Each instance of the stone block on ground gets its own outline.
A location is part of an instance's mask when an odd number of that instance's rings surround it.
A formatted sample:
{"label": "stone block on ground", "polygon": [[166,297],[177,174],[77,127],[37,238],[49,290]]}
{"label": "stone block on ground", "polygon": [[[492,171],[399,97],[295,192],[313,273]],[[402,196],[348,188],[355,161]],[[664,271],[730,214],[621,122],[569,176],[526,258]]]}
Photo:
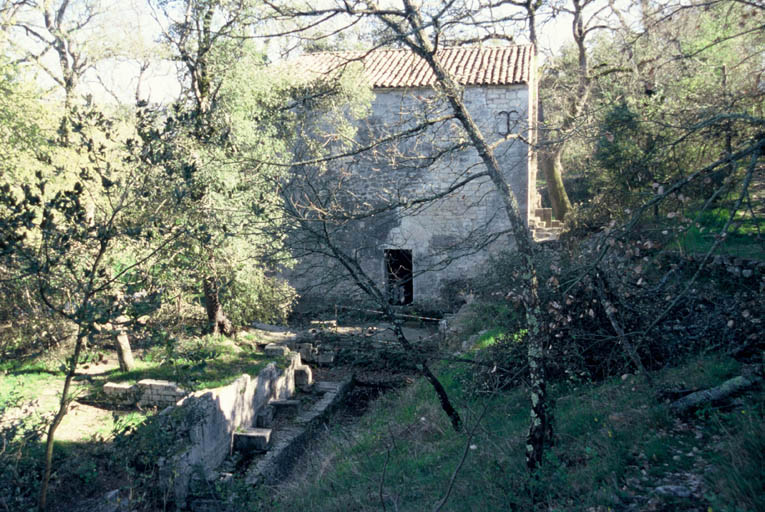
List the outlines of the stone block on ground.
{"label": "stone block on ground", "polygon": [[103,391],[106,395],[115,400],[125,403],[134,403],[136,399],[136,390],[135,386],[125,383],[115,383],[109,382],[104,385]]}
{"label": "stone block on ground", "polygon": [[136,384],[137,391],[140,405],[147,405],[166,406],[173,405],[188,394],[186,391],[179,387],[173,382],[164,380],[148,379],[143,379]]}
{"label": "stone block on ground", "polygon": [[233,446],[233,451],[245,454],[267,451],[270,445],[271,439],[271,430],[263,428],[249,428],[234,433]]}
{"label": "stone block on ground", "polygon": [[314,346],[312,343],[300,343],[296,345],[299,352],[303,361],[310,362],[314,362],[318,354],[318,350]]}
{"label": "stone block on ground", "polygon": [[272,343],[265,347],[264,351],[266,356],[273,357],[282,357],[287,356],[290,352],[289,348],[285,346]]}
{"label": "stone block on ground", "polygon": [[336,392],[342,387],[342,382],[334,381],[317,381],[315,385],[316,392],[323,393],[332,392]]}

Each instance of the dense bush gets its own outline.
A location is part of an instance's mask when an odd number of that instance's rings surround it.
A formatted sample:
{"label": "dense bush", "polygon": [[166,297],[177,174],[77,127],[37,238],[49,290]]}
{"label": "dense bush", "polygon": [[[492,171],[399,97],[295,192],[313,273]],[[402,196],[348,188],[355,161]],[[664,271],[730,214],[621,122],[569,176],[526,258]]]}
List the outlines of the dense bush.
{"label": "dense bush", "polygon": [[5,510],[27,510],[32,508],[36,502],[40,475],[43,464],[43,447],[42,443],[48,418],[44,418],[36,412],[35,404],[23,402],[21,395],[11,387],[0,390],[0,502]]}

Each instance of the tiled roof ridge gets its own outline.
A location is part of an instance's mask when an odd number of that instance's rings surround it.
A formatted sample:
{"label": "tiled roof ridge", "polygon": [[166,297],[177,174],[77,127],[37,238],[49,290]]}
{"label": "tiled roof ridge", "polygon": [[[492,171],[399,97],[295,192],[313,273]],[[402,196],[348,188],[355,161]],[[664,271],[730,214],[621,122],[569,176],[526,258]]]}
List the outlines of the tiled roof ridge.
{"label": "tiled roof ridge", "polygon": [[[306,73],[328,74],[352,62],[362,62],[368,80],[373,88],[411,88],[431,86],[435,83],[435,75],[422,58],[409,49],[403,48],[378,48],[367,50],[324,51],[305,54],[290,60],[300,63],[298,67]],[[463,85],[503,85],[528,83],[531,75],[533,46],[529,44],[517,45],[489,46],[472,45],[440,47],[436,53],[437,57],[443,57],[442,65]]]}
{"label": "tiled roof ridge", "polygon": [[[378,52],[399,52],[412,53],[412,50],[407,48],[393,48],[379,47],[366,50],[324,50],[301,54],[299,57],[318,55],[358,54],[363,55]],[[440,46],[436,53],[447,50],[459,50],[466,49],[493,50],[519,48],[527,48],[531,49],[533,45],[529,43],[522,44],[496,45],[462,45]]]}

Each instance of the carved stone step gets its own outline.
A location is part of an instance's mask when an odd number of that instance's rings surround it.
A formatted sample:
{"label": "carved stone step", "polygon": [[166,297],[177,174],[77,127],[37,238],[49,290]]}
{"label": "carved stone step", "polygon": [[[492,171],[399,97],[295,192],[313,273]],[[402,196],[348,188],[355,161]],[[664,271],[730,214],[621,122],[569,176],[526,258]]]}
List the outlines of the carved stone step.
{"label": "carved stone step", "polygon": [[274,417],[274,408],[270,405],[266,405],[258,411],[256,418],[256,427],[261,428],[269,428],[272,426]]}
{"label": "carved stone step", "polygon": [[291,418],[297,416],[300,411],[300,400],[275,400],[268,403],[274,409],[274,418]]}
{"label": "carved stone step", "polygon": [[305,390],[310,388],[313,384],[313,378],[312,371],[310,367],[306,365],[301,366],[296,368],[294,373],[295,385],[299,388]]}
{"label": "carved stone step", "polygon": [[261,452],[266,452],[269,448],[271,440],[271,429],[261,428],[248,428],[244,430],[235,432],[233,442],[233,450],[245,454]]}
{"label": "carved stone step", "polygon": [[536,208],[534,215],[542,221],[545,225],[549,225],[552,220],[552,208]]}

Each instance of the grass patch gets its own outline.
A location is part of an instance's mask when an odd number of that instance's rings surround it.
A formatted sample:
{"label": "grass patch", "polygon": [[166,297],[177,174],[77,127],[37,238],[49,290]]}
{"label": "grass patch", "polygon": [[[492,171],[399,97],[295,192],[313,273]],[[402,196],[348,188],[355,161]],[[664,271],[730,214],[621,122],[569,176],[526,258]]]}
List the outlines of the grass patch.
{"label": "grass patch", "polygon": [[[765,231],[765,221],[751,216],[745,211],[739,211],[731,225],[725,240],[717,247],[715,254],[722,254],[752,259],[765,260],[765,250],[761,236]],[[725,208],[716,208],[702,212],[696,216],[692,225],[676,242],[679,250],[686,253],[706,253],[715,242],[715,238],[721,231],[728,219],[730,212]]]}
{"label": "grass patch", "polygon": [[490,329],[478,338],[475,347],[477,349],[483,349],[493,345],[503,336],[507,334],[507,332],[504,328],[498,327]]}
{"label": "grass patch", "polygon": [[751,407],[743,407],[715,418],[722,440],[713,460],[715,470],[707,477],[714,493],[709,499],[715,506],[715,510],[747,511],[752,510],[765,510],[765,453],[765,402],[761,401]]}
{"label": "grass patch", "polygon": [[[371,405],[370,411],[354,427],[334,426],[295,471],[296,477],[274,490],[275,510],[371,511],[383,509],[407,511],[431,510],[443,495],[466,446],[468,455],[458,475],[445,510],[533,510],[544,502],[544,510],[579,511],[625,507],[637,492],[626,483],[643,477],[655,480],[654,488],[670,473],[690,470],[694,459],[677,454],[689,452],[698,441],[691,431],[686,432],[655,398],[655,392],[640,377],[616,378],[597,384],[551,386],[550,393],[555,399],[556,445],[548,451],[544,468],[532,477],[525,470],[524,453],[529,410],[527,391],[521,388],[485,396],[470,394],[463,386],[472,373],[468,367],[440,366],[438,372],[470,431],[485,409],[482,420],[470,441],[465,433],[454,433],[428,384],[421,380],[406,389],[383,396]],[[657,389],[681,387],[712,387],[738,371],[738,363],[723,357],[699,357],[678,368],[656,373]],[[747,472],[759,467],[761,449],[747,465]],[[746,424],[736,428],[752,437],[754,427]],[[696,421],[717,421],[715,415]],[[736,480],[746,482],[744,469]],[[720,497],[722,503],[732,502],[729,497]],[[749,451],[759,447],[746,445]]]}
{"label": "grass patch", "polygon": [[182,340],[176,340],[161,347],[155,347],[144,355],[143,359],[136,361],[136,368],[130,372],[113,371],[104,375],[107,381],[134,383],[143,379],[156,379],[173,381],[190,391],[218,387],[228,385],[242,374],[257,375],[272,359],[255,352],[248,344],[241,347],[234,345],[230,340],[220,337],[207,336],[202,338],[190,338]]}

